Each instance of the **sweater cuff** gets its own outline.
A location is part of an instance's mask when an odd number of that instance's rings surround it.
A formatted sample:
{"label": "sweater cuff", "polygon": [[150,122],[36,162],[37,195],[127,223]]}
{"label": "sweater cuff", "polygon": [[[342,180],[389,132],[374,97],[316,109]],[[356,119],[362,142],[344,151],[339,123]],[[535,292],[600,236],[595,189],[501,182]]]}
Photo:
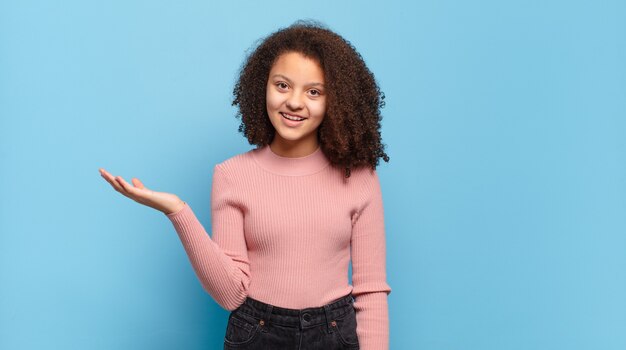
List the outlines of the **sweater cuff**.
{"label": "sweater cuff", "polygon": [[360,348],[364,350],[389,350],[389,334],[388,293],[384,292],[366,293],[362,294],[355,297],[354,307],[357,312],[357,331],[359,339]]}
{"label": "sweater cuff", "polygon": [[167,214],[165,214],[167,217],[171,219],[180,214],[187,208],[190,206],[185,202],[184,201],[184,206],[182,208],[175,212]]}

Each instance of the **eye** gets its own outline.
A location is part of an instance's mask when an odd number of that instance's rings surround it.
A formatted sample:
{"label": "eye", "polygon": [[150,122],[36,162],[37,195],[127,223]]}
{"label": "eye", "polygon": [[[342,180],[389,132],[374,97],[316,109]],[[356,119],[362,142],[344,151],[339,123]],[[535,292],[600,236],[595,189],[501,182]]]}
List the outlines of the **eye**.
{"label": "eye", "polygon": [[310,90],[311,93],[314,93],[313,96],[320,96],[321,94],[322,93],[318,90]]}
{"label": "eye", "polygon": [[284,82],[279,82],[275,84],[277,86],[282,89],[285,89],[289,86]]}

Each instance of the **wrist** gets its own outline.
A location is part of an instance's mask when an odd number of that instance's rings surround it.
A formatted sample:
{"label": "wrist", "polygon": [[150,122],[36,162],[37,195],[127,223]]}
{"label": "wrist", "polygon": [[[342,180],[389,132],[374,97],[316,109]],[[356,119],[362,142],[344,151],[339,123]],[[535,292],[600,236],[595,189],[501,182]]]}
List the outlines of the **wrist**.
{"label": "wrist", "polygon": [[185,201],[180,200],[180,201],[177,206],[171,209],[169,209],[163,212],[167,215],[173,215],[178,213],[187,205]]}

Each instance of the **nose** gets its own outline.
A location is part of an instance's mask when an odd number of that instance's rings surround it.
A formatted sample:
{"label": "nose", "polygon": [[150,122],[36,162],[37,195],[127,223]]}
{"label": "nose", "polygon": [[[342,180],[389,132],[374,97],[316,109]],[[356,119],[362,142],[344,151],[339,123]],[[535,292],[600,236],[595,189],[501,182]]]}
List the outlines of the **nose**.
{"label": "nose", "polygon": [[287,99],[286,103],[287,107],[293,110],[297,110],[303,107],[303,103],[301,99],[300,94],[296,93],[294,93]]}

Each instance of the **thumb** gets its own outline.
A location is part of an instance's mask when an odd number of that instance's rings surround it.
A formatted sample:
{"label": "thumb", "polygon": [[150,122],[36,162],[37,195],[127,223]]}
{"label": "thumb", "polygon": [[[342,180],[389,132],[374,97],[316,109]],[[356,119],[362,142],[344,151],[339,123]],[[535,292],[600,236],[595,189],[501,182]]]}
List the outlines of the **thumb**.
{"label": "thumb", "polygon": [[137,178],[133,178],[132,181],[134,186],[138,188],[143,189],[145,188],[144,184],[138,179]]}

